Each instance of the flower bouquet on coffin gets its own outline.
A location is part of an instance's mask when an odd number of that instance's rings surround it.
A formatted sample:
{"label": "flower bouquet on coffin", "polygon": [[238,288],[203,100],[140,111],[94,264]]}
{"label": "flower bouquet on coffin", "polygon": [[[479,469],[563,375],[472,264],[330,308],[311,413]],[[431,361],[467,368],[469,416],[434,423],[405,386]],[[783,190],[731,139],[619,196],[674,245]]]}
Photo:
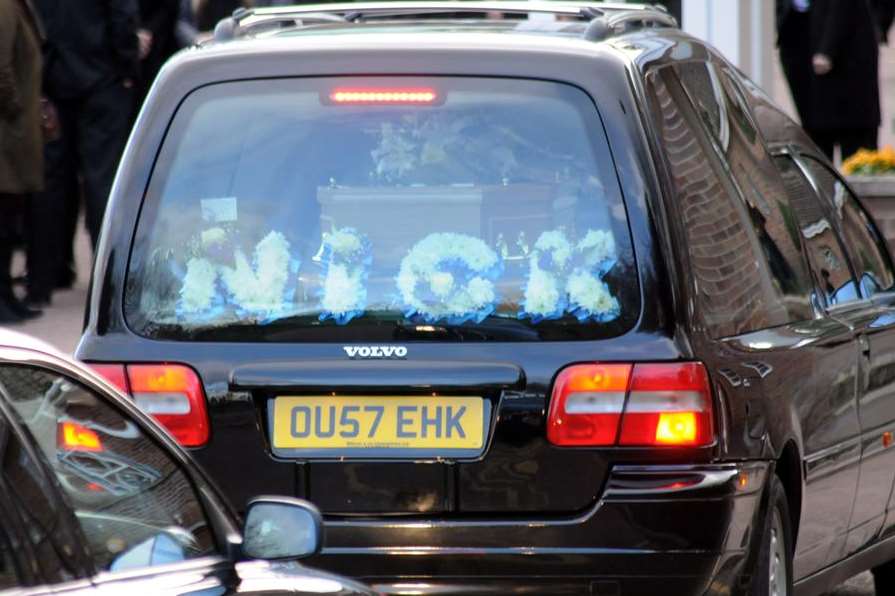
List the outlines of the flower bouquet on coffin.
{"label": "flower bouquet on coffin", "polygon": [[282,233],[272,230],[255,246],[251,261],[244,251],[233,241],[233,231],[218,227],[202,231],[195,255],[187,261],[178,306],[178,315],[216,318],[229,309],[239,316],[252,317],[262,321],[280,317],[290,310],[290,281],[298,269],[299,262],[290,255],[290,245]]}
{"label": "flower bouquet on coffin", "polygon": [[321,295],[319,320],[323,321],[331,319],[340,324],[345,324],[365,311],[367,300],[367,291],[366,284],[372,260],[372,251],[370,243],[366,236],[353,228],[345,227],[324,235],[321,261],[324,268],[324,279]]}
{"label": "flower bouquet on coffin", "polygon": [[495,282],[502,272],[502,263],[496,252],[480,239],[466,234],[448,233],[432,233],[417,243],[402,261],[396,282],[407,318],[417,318],[429,323],[444,322],[456,325],[471,321],[479,323],[494,311],[496,304]]}

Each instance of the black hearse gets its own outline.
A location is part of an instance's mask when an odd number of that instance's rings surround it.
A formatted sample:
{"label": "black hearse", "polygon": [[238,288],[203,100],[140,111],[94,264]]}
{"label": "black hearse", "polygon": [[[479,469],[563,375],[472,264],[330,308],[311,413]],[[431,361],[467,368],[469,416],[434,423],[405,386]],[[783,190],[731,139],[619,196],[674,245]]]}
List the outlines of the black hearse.
{"label": "black hearse", "polygon": [[656,7],[591,3],[420,3],[312,6],[239,12],[218,26],[215,40],[182,53],[165,67],[142,110],[114,187],[98,252],[86,330],[76,354],[115,381],[194,453],[238,507],[259,491],[312,499],[323,511],[329,540],[314,564],[364,579],[387,593],[688,594],[815,594],[859,571],[874,567],[880,594],[895,592],[895,500],[895,319],[892,264],[886,244],[854,195],[798,127],[717,52],[677,29],[673,18]]}

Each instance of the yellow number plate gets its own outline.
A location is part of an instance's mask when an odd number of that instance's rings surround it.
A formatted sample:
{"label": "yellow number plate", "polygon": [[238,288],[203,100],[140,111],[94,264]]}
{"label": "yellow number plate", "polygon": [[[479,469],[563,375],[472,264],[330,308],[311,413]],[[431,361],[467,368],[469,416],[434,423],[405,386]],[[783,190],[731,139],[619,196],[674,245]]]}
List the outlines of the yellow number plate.
{"label": "yellow number plate", "polygon": [[454,453],[480,451],[484,445],[486,416],[484,399],[477,397],[291,396],[275,397],[272,406],[272,445],[276,455],[372,455],[376,451],[388,453],[409,451],[436,454],[443,451]]}

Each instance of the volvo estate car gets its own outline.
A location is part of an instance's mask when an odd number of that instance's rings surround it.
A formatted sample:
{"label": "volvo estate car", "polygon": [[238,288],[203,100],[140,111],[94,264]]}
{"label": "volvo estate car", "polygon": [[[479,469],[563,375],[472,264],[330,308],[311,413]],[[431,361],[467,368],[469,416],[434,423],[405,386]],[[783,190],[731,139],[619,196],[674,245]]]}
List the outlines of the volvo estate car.
{"label": "volvo estate car", "polygon": [[597,3],[407,2],[308,6],[240,11],[218,25],[214,40],[179,54],[162,71],[136,124],[113,190],[97,257],[85,332],[76,354],[115,382],[187,447],[239,509],[258,492],[310,499],[321,508],[328,541],[312,563],[394,594],[816,594],[860,571],[874,569],[879,594],[895,593],[895,447],[895,276],[888,247],[852,191],[794,122],[716,51],[678,29],[673,18],[657,7]]}

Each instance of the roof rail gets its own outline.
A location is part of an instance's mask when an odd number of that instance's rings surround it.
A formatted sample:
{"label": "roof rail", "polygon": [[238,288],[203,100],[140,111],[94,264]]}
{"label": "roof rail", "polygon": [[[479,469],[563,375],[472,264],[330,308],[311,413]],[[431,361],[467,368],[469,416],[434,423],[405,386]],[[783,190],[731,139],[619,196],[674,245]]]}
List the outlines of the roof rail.
{"label": "roof rail", "polygon": [[214,41],[228,41],[245,35],[252,31],[285,27],[300,27],[306,24],[333,23],[345,23],[346,19],[336,14],[322,13],[311,13],[272,15],[256,18],[244,23],[245,18],[254,16],[251,9],[240,8],[236,10],[232,16],[221,20],[216,24],[213,34]]}
{"label": "roof rail", "polygon": [[627,31],[633,26],[660,28],[658,27],[674,28],[679,27],[676,19],[661,7],[656,8],[622,11],[612,14],[607,14],[593,18],[585,31],[584,38],[590,41],[600,41]]}
{"label": "roof rail", "polygon": [[405,16],[456,13],[480,14],[490,12],[509,14],[550,14],[590,21],[584,38],[597,41],[629,29],[638,23],[642,27],[677,27],[677,21],[661,6],[645,4],[640,5],[605,2],[547,2],[534,0],[442,1],[408,2],[368,2],[277,7],[273,8],[237,9],[232,16],[221,20],[214,29],[215,41],[230,40],[260,30],[332,22],[341,23],[362,21],[367,17]]}

